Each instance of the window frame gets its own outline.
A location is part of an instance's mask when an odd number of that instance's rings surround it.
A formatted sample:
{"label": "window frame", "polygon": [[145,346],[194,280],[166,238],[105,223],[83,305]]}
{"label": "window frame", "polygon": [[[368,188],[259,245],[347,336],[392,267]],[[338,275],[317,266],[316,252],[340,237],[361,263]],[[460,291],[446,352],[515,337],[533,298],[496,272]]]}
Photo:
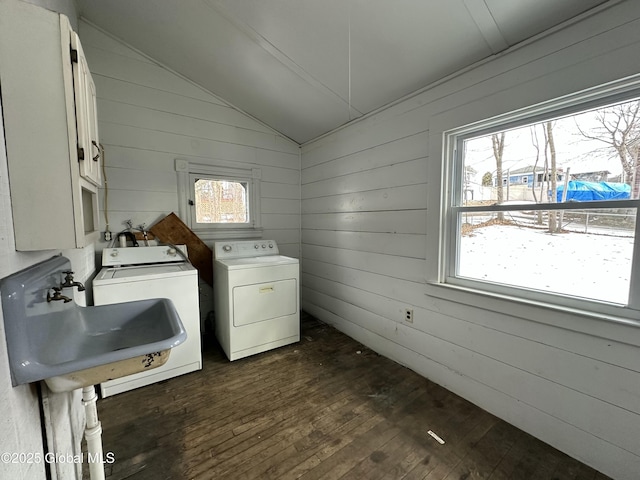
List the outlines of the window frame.
{"label": "window frame", "polygon": [[[243,168],[212,165],[192,162],[182,159],[176,159],[175,166],[178,183],[178,190],[179,216],[191,230],[204,240],[214,240],[226,238],[260,238],[262,235],[260,182],[261,178],[261,169],[250,167]],[[245,223],[195,223],[195,182],[202,179],[236,182],[247,185],[247,205],[249,221]]]}
{"label": "window frame", "polygon": [[[464,140],[536,123],[630,100],[640,97],[640,86],[636,80],[615,82],[544,103],[449,130],[443,131],[443,149],[441,213],[442,223],[438,263],[439,271],[435,285],[450,287],[464,291],[527,304],[611,320],[636,323],[640,317],[640,200],[620,200],[595,202],[539,204],[518,204],[482,206],[463,206],[464,196]],[[460,225],[459,216],[467,212],[479,211],[490,212],[526,210],[530,211],[569,210],[583,210],[592,208],[636,208],[636,222],[628,305],[621,305],[590,299],[585,299],[559,293],[533,291],[524,287],[509,286],[487,281],[459,277],[456,273],[459,255]]]}

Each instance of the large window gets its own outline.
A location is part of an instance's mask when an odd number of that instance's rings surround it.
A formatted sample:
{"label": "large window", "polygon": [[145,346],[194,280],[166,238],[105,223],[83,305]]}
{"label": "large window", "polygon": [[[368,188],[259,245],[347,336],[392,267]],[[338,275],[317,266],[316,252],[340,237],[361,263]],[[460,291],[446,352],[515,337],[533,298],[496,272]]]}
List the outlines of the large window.
{"label": "large window", "polygon": [[447,174],[449,195],[445,203],[447,230],[444,238],[443,281],[450,284],[507,296],[600,313],[636,318],[640,305],[638,254],[635,250],[640,199],[640,92],[607,95],[603,93],[539,108],[446,133],[449,163]]}
{"label": "large window", "polygon": [[260,170],[255,168],[236,168],[194,163],[180,159],[175,161],[178,180],[179,208],[180,216],[191,229],[204,239],[210,239],[240,237],[245,238],[261,236],[260,201]]}

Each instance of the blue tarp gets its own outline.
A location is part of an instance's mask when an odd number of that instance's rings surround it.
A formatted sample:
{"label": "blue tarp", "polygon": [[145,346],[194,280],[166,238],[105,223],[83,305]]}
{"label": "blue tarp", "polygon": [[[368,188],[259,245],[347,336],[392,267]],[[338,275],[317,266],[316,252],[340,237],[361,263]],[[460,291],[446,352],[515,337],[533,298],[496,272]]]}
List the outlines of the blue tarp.
{"label": "blue tarp", "polygon": [[[577,201],[581,202],[586,201],[619,200],[630,198],[631,190],[630,185],[623,183],[597,182],[576,181],[569,181],[567,191],[566,201]],[[564,188],[564,185],[559,185],[557,189],[557,202],[561,202]]]}

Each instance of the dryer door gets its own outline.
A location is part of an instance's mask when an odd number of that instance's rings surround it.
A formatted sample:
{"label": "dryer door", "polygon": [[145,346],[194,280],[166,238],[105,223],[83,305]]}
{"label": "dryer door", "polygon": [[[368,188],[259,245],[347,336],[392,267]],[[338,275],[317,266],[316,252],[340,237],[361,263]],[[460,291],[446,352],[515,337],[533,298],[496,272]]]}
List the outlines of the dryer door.
{"label": "dryer door", "polygon": [[233,288],[233,323],[236,327],[279,317],[295,314],[298,310],[297,299],[297,283],[296,278],[249,285],[237,286]]}

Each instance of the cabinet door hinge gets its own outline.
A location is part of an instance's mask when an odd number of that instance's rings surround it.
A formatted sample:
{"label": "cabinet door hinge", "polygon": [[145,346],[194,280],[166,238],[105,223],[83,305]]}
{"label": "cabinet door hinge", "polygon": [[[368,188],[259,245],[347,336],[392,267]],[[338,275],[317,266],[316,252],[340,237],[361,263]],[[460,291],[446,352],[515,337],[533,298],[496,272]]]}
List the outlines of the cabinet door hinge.
{"label": "cabinet door hinge", "polygon": [[78,50],[71,47],[70,48],[70,54],[72,63],[78,63]]}
{"label": "cabinet door hinge", "polygon": [[80,161],[85,159],[84,148],[80,147],[77,147],[77,153],[79,162]]}

